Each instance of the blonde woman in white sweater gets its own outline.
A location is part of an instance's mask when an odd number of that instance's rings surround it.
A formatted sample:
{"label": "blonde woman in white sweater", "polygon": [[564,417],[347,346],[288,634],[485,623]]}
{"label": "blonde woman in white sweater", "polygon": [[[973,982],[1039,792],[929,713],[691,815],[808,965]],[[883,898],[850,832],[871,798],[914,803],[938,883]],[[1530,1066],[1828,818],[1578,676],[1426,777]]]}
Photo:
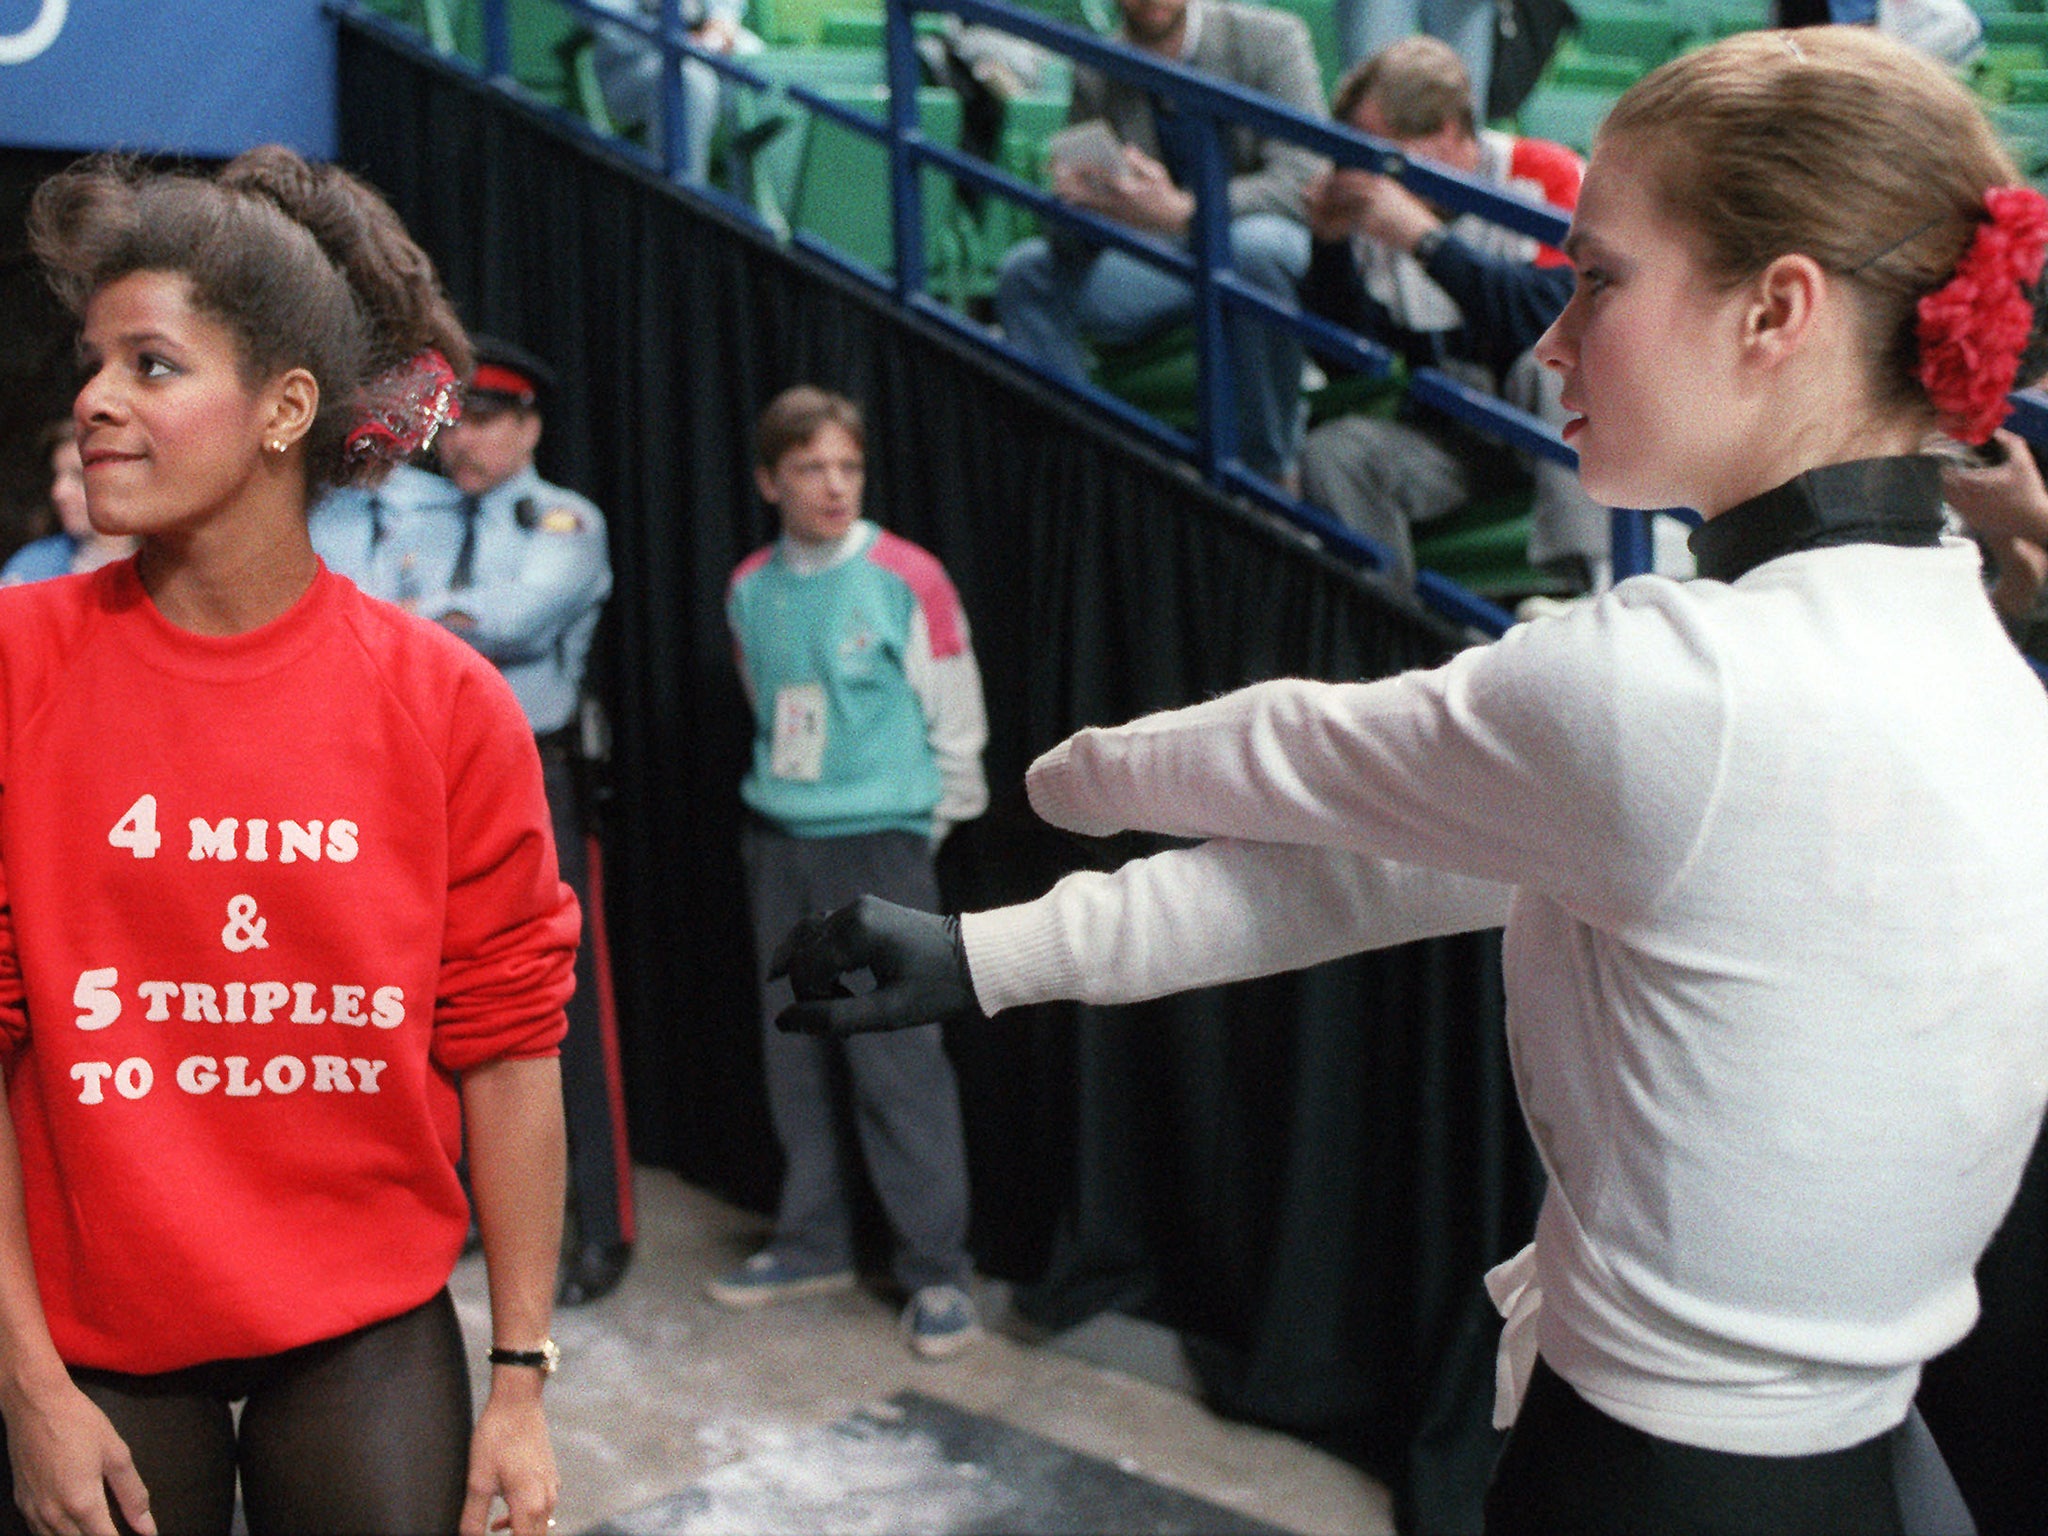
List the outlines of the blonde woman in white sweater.
{"label": "blonde woman in white sweater", "polygon": [[[2013,1196],[2048,1094],[2048,702],[1986,603],[1973,546],[1942,536],[1939,467],[1916,450],[1931,427],[1979,441],[1996,426],[2028,335],[2048,221],[1966,94],[1935,67],[1870,32],[1832,28],[1739,36],[1663,67],[1624,97],[1600,134],[1568,244],[1579,286],[1538,352],[1560,375],[1587,491],[1606,505],[1699,508],[1698,582],[1645,578],[1429,670],[1364,685],[1280,681],[1063,742],[1031,767],[1027,788],[1046,820],[1088,834],[1138,829],[1205,840],[1104,874],[1078,873],[1027,905],[942,922],[863,903],[798,931],[784,953],[803,997],[784,1026],[846,1032],[1057,998],[1118,1003],[1430,936],[1505,924],[1509,1028],[1519,1095],[1550,1180],[1533,1247],[1488,1278],[1505,1319],[1498,1418],[1515,1424],[1488,1498],[1489,1531],[1898,1531],[1891,1458],[1924,1361],[1960,1339],[1977,1315],[1972,1268]],[[884,983],[866,998],[834,997],[836,973],[866,964]]]}

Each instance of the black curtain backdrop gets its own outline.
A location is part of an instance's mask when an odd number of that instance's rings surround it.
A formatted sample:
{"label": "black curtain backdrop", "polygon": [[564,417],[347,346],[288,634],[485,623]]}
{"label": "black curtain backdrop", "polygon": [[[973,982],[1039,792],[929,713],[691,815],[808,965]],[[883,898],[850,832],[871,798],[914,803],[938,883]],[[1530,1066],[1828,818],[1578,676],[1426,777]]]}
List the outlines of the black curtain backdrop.
{"label": "black curtain backdrop", "polygon": [[[1369,677],[1440,658],[1458,637],[1373,593],[1280,528],[1211,497],[1177,468],[1137,455],[1085,419],[811,262],[788,254],[385,39],[344,27],[341,51],[342,159],[385,191],[435,259],[469,323],[536,348],[572,382],[545,428],[543,469],[593,496],[610,514],[616,575],[598,670],[617,728],[607,877],[635,1153],[760,1209],[772,1203],[778,1163],[760,1092],[754,975],[735,848],[747,728],[721,609],[729,571],[772,530],[751,488],[750,423],[777,389],[807,379],[848,391],[869,410],[870,514],[942,556],[964,595],[990,699],[992,811],[951,838],[941,862],[949,903],[965,910],[1038,894],[1063,871],[1145,851],[1140,839],[1089,845],[1036,824],[1019,787],[1027,761],[1068,733],[1280,674]],[[1412,1529],[1472,1530],[1490,1457],[1493,1324],[1480,1275],[1529,1236],[1540,1181],[1507,1083],[1496,935],[1476,935],[1136,1009],[1028,1011],[949,1034],[965,1100],[975,1200],[974,1252],[985,1271],[1021,1280],[1028,1314],[1055,1327],[1115,1304],[1183,1330],[1216,1407],[1318,1440],[1388,1479]]]}
{"label": "black curtain backdrop", "polygon": [[76,157],[59,152],[35,150],[0,150],[0,294],[0,562],[24,542],[53,530],[55,521],[48,505],[51,465],[41,446],[42,433],[51,421],[68,412],[74,381],[70,331],[26,249],[24,216],[35,184]]}

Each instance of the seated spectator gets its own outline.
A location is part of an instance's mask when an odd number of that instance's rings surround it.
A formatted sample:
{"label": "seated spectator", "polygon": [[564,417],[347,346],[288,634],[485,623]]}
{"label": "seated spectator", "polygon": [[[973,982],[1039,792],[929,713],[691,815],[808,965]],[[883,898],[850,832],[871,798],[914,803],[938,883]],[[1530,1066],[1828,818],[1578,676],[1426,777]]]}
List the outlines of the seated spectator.
{"label": "seated spectator", "polygon": [[[1191,285],[1125,252],[1102,249],[1065,232],[1020,243],[1002,261],[995,306],[1004,334],[1013,344],[1056,373],[1079,380],[1088,372],[1084,343],[1121,345],[1143,340],[1193,315]],[[1193,221],[1193,126],[1160,109],[1150,93],[1132,84],[1076,69],[1069,123],[1103,122],[1119,144],[1122,158],[1081,164],[1078,157],[1054,161],[1053,190],[1064,201],[1154,237],[1183,242]],[[1233,0],[1117,0],[1123,19],[1121,42],[1269,96],[1307,114],[1321,113],[1319,77],[1304,23],[1284,12]],[[1309,236],[1303,220],[1303,195],[1319,161],[1300,147],[1238,126],[1226,135],[1233,266],[1240,280],[1286,300],[1309,263]],[[1240,455],[1249,469],[1276,480],[1290,470],[1298,443],[1302,349],[1293,334],[1249,316],[1233,318],[1229,331],[1240,420]]]}
{"label": "seated spectator", "polygon": [[[641,34],[624,27],[602,24],[597,28],[594,61],[606,108],[621,132],[643,130],[652,144],[660,142],[661,56],[659,48]],[[688,162],[680,169],[684,180],[700,185],[708,180],[712,139],[725,104],[725,85],[717,71],[700,60],[685,57],[681,66]],[[681,11],[692,42],[710,52],[743,57],[763,50],[762,40],[742,25],[747,0],[686,0]],[[654,21],[661,11],[651,0],[591,0],[601,9]]]}
{"label": "seated spectator", "polygon": [[59,531],[33,541],[16,551],[0,568],[0,585],[10,585],[92,570],[132,554],[137,542],[131,537],[99,535],[88,516],[83,469],[73,424],[68,418],[51,426],[42,439],[48,447],[52,476],[49,500],[59,524]]}
{"label": "seated spectator", "polygon": [[[1315,246],[1301,297],[1309,310],[1396,350],[1411,367],[1432,367],[1562,426],[1558,375],[1538,365],[1529,350],[1569,299],[1575,277],[1563,256],[1530,238],[1470,215],[1448,218],[1390,177],[1345,168],[1319,176],[1307,199]],[[1349,415],[1317,427],[1302,450],[1302,495],[1393,551],[1397,576],[1413,577],[1410,528],[1534,477],[1535,495],[1529,561],[1540,568],[1562,568],[1587,591],[1606,586],[1611,566],[1610,515],[1587,498],[1571,468],[1517,454],[1440,412],[1410,403],[1395,420]],[[1435,38],[1416,36],[1392,45],[1346,74],[1336,93],[1332,114],[1358,130],[1393,142],[1406,153],[1571,210],[1576,202],[1582,162],[1564,146],[1475,128],[1470,82],[1455,52]]]}

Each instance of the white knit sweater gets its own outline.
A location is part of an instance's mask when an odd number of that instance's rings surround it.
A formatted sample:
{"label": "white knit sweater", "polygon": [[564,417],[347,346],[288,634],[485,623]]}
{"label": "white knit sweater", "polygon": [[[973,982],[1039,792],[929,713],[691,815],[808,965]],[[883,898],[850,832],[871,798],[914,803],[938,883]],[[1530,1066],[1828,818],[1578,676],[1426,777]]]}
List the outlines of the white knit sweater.
{"label": "white knit sweater", "polygon": [[1889,1429],[1905,1415],[1923,1361],[1963,1336],[1977,1315],[1972,1268],[2010,1201],[2048,1098],[2048,701],[1993,619],[1969,545],[1914,549],[1860,545],[1790,554],[1727,584],[1638,578],[1569,615],[1524,626],[1433,671],[1351,686],[1287,680],[1068,740],[1033,765],[1027,787],[1042,817],[1085,834],[1133,828],[1210,840],[1104,873],[1073,874],[1035,903],[963,918],[965,948],[984,1009],[1059,998],[1117,1002],[1309,964],[1349,952],[1505,922],[1509,1029],[1520,1099],[1551,1179],[1535,1242],[1542,1355],[1587,1398],[1616,1418],[1676,1441],[1749,1454],[1800,1454],[1843,1447]]}

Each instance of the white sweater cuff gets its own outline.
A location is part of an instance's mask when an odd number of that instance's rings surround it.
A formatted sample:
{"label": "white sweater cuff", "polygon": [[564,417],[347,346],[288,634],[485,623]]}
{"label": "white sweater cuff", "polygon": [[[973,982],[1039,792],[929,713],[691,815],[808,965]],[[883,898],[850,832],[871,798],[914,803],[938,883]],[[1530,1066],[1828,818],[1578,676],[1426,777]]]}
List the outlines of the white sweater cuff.
{"label": "white sweater cuff", "polygon": [[961,936],[976,997],[984,1013],[990,1016],[1008,1007],[1079,996],[1079,967],[1061,933],[1056,908],[1042,900],[1011,907],[961,915]]}

